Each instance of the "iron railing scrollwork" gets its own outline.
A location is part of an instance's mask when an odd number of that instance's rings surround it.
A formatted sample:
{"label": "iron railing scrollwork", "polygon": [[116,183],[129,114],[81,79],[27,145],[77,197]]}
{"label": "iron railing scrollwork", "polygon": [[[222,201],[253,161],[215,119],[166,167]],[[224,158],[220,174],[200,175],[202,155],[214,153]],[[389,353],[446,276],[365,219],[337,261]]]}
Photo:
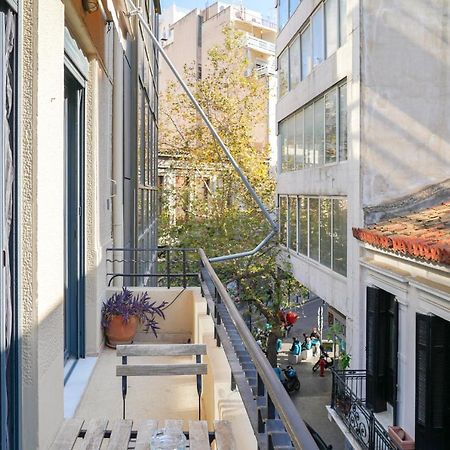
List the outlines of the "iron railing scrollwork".
{"label": "iron railing scrollwork", "polygon": [[396,446],[391,440],[387,432],[375,416],[373,412],[366,404],[365,394],[366,370],[332,370],[333,377],[331,407],[335,410],[350,432],[358,442],[362,448],[369,450],[396,450]]}

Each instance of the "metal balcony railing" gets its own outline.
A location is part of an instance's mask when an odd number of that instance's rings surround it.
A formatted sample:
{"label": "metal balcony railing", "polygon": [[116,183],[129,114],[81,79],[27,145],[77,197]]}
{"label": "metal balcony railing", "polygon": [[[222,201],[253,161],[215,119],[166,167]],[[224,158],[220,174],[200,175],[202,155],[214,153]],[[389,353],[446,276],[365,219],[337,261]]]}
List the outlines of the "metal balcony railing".
{"label": "metal balcony railing", "polygon": [[197,250],[190,248],[178,248],[161,247],[152,249],[136,248],[107,248],[106,252],[107,274],[107,285],[136,286],[166,287],[168,288],[180,286],[185,287],[189,286],[193,287],[198,285],[199,259]]}
{"label": "metal balcony railing", "polygon": [[200,285],[201,291],[207,302],[207,311],[212,317],[214,324],[214,335],[217,345],[223,347],[231,370],[231,389],[238,389],[258,443],[258,450],[319,450],[300,415],[260,347],[256,342],[224,286],[218,277],[203,250],[163,248],[152,249],[107,248],[108,284],[133,285],[129,282],[139,282],[135,286],[145,285],[150,286],[154,285],[167,287],[180,286],[187,287]]}
{"label": "metal balcony railing", "polygon": [[396,450],[397,448],[390,438],[388,434],[381,424],[376,418],[372,410],[366,406],[366,370],[332,370],[333,380],[331,406],[344,423],[350,432],[364,449],[371,450]]}
{"label": "metal balcony railing", "polygon": [[260,25],[266,28],[272,29],[272,30],[276,31],[277,27],[276,23],[269,19],[258,15],[252,14],[247,11],[243,8],[244,9],[234,9],[234,17],[243,21],[250,23],[254,25]]}
{"label": "metal balcony railing", "polygon": [[247,33],[245,36],[244,41],[244,45],[248,47],[256,50],[262,52],[272,55],[276,54],[275,53],[275,44],[255,37]]}

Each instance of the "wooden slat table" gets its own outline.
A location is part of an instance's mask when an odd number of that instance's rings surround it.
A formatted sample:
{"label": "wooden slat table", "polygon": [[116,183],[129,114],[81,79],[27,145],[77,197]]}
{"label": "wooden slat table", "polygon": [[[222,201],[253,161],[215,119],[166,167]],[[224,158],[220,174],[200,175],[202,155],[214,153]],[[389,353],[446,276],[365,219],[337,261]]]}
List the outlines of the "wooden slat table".
{"label": "wooden slat table", "polygon": [[[150,450],[150,443],[151,437],[156,430],[163,427],[181,431],[183,426],[183,420],[167,420],[158,422],[157,420],[142,420],[138,421],[117,419],[110,420],[104,419],[96,419],[84,420],[79,417],[65,420],[50,450],[76,450],[80,449],[91,450],[107,449],[112,450]],[[211,450],[207,421],[189,421],[189,450]],[[216,450],[237,450],[229,421],[215,421],[214,441]]]}

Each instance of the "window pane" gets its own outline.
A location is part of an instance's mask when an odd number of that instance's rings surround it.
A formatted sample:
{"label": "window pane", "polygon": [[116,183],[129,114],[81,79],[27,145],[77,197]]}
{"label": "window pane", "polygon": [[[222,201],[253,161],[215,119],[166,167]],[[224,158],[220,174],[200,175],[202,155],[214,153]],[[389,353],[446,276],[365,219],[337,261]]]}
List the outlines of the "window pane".
{"label": "window pane", "polygon": [[287,169],[287,144],[286,121],[279,123],[279,144],[280,152],[281,164],[281,168],[282,172],[286,171]]}
{"label": "window pane", "polygon": [[289,197],[289,246],[292,250],[297,251],[297,231],[296,229],[297,217],[296,213],[297,209],[297,197]]}
{"label": "window pane", "polygon": [[338,0],[328,0],[325,4],[325,10],[326,32],[326,54],[328,58],[331,55],[337,50],[338,44]]}
{"label": "window pane", "polygon": [[347,273],[347,207],[346,200],[342,199],[333,199],[333,270],[345,276]]}
{"label": "window pane", "polygon": [[307,203],[307,199],[303,197],[300,197],[298,202],[299,212],[299,252],[307,257],[308,254],[308,216]]}
{"label": "window pane", "polygon": [[324,97],[314,103],[314,164],[323,164],[324,158]]}
{"label": "window pane", "polygon": [[287,160],[288,158],[287,165],[287,170],[294,170],[295,158],[295,121],[293,116],[287,120]]}
{"label": "window pane", "polygon": [[313,105],[311,105],[305,109],[304,114],[304,135],[305,157],[305,165],[309,165],[313,164],[314,160],[313,155],[314,150],[313,147]]}
{"label": "window pane", "polygon": [[340,45],[342,45],[345,43],[347,34],[347,25],[346,27],[347,19],[347,0],[339,0],[340,2],[339,9],[340,31],[339,29],[340,39]]}
{"label": "window pane", "polygon": [[290,7],[289,14],[290,16],[294,13],[300,2],[300,0],[290,0]]}
{"label": "window pane", "polygon": [[346,160],[348,156],[347,143],[347,86],[346,84],[339,87],[339,161]]}
{"label": "window pane", "polygon": [[287,93],[289,88],[288,81],[288,63],[289,65],[288,56],[288,48],[280,56],[278,62],[278,69],[279,91],[279,96],[280,98]]}
{"label": "window pane", "polygon": [[279,29],[281,30],[285,25],[288,19],[289,1],[290,0],[280,0],[279,3],[278,7]]}
{"label": "window pane", "polygon": [[313,44],[313,65],[315,66],[321,63],[324,59],[324,28],[323,7],[320,7],[318,11],[313,15],[312,20],[312,28],[313,38],[312,36]]}
{"label": "window pane", "polygon": [[289,89],[291,90],[295,88],[298,84],[300,80],[300,35],[294,41],[290,47],[289,50],[290,65],[289,66],[290,84]]}
{"label": "window pane", "polygon": [[308,26],[301,35],[301,49],[302,55],[301,53],[302,63],[302,79],[307,77],[311,71],[312,67],[312,47],[311,28],[312,27]]}
{"label": "window pane", "polygon": [[296,170],[303,168],[304,164],[304,160],[303,137],[303,110],[295,115],[295,131],[296,135],[295,142],[296,147],[295,166]]}
{"label": "window pane", "polygon": [[320,263],[327,267],[331,268],[331,199],[321,199],[320,202]]}
{"label": "window pane", "polygon": [[337,155],[336,148],[336,109],[337,107],[336,88],[325,95],[325,162],[328,163],[336,162]]}
{"label": "window pane", "polygon": [[319,260],[319,198],[309,198],[309,257],[315,260]]}
{"label": "window pane", "polygon": [[286,247],[287,243],[287,198],[285,197],[279,197],[279,222],[280,244]]}

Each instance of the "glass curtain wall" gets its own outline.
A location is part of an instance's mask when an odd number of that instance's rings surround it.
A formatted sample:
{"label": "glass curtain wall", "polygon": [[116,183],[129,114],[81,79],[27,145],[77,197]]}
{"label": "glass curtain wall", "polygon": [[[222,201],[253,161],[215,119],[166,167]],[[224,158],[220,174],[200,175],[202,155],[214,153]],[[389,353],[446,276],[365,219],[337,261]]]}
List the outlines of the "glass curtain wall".
{"label": "glass curtain wall", "polygon": [[300,254],[315,260],[324,266],[344,276],[347,275],[347,199],[339,197],[321,197],[291,196],[279,195],[280,244]]}
{"label": "glass curtain wall", "polygon": [[347,33],[346,20],[346,0],[327,0],[320,3],[309,19],[305,21],[300,32],[296,35],[280,55],[278,59],[279,77],[282,82],[280,86],[279,93],[280,98],[285,95],[288,91],[295,89],[299,82],[307,77],[311,73],[312,69],[320,64],[335,53],[339,47],[345,43]]}
{"label": "glass curtain wall", "polygon": [[300,170],[307,167],[315,165],[333,164],[347,160],[347,88],[345,83],[331,89],[307,106],[301,109],[283,121],[279,125],[279,153],[282,171]]}

